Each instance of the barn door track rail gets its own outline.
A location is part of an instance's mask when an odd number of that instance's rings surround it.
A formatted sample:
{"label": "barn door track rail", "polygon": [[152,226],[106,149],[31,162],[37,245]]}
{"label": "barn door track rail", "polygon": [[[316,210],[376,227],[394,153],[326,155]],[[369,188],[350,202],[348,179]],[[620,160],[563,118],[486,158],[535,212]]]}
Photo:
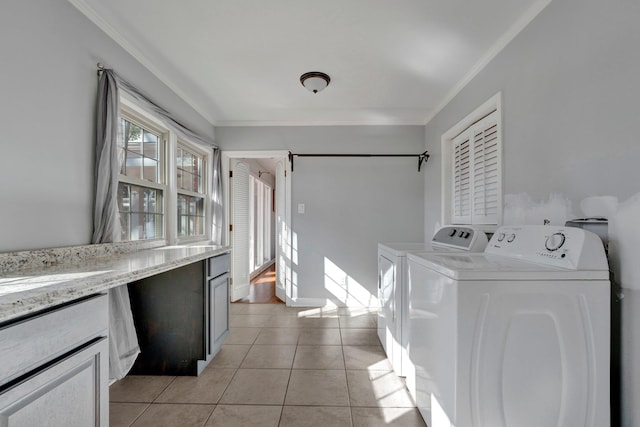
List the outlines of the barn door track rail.
{"label": "barn door track rail", "polygon": [[422,152],[424,153],[418,154],[325,154],[298,154],[289,152],[288,156],[291,167],[291,171],[294,172],[294,157],[417,157],[418,163],[418,172],[420,172],[422,165],[426,163],[430,156],[427,151]]}

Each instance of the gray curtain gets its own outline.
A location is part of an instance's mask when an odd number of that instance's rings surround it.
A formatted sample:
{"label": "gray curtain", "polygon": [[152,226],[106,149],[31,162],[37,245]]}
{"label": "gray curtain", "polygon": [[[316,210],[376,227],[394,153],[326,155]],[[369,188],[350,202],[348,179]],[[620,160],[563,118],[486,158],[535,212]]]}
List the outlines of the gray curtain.
{"label": "gray curtain", "polygon": [[212,213],[212,242],[216,245],[222,245],[224,242],[224,218],[223,199],[222,170],[221,150],[217,147],[214,151],[213,162],[213,170],[211,187]]}
{"label": "gray curtain", "polygon": [[92,237],[92,243],[107,243],[116,241],[120,233],[120,226],[117,207],[117,195],[118,175],[120,167],[119,133],[118,118],[119,114],[118,88],[115,80],[109,70],[105,70],[101,75],[98,86],[97,129],[94,175],[95,188],[94,197],[94,229]]}
{"label": "gray curtain", "polygon": [[[123,161],[122,142],[119,127],[119,110],[118,85],[111,70],[104,70],[100,77],[98,86],[97,131],[95,161],[94,230],[91,243],[108,243],[120,240],[120,226],[117,202],[118,175]],[[117,380],[123,378],[131,368],[140,351],[134,326],[127,285],[123,285],[109,290],[109,363],[110,379]]]}

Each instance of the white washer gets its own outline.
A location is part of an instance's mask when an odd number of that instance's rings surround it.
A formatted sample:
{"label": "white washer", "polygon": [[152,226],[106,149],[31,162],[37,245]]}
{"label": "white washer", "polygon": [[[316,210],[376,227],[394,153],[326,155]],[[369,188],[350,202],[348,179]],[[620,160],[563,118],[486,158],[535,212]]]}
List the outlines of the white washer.
{"label": "white washer", "polygon": [[601,240],[593,233],[578,228],[543,226],[502,227],[493,236],[483,254],[408,254],[410,281],[410,357],[416,368],[417,406],[429,427],[471,426],[475,427],[606,426],[610,426],[610,288],[608,266]]}
{"label": "white washer", "polygon": [[435,252],[480,252],[484,250],[488,240],[485,233],[472,227],[452,226],[446,226],[439,229],[434,235],[430,243],[378,243],[378,296],[380,304],[380,309],[378,313],[378,335],[381,343],[397,375],[407,377],[407,384],[415,399],[414,370],[409,358],[408,349],[409,344],[408,321],[409,302],[407,285],[408,275],[406,256],[408,251]]}

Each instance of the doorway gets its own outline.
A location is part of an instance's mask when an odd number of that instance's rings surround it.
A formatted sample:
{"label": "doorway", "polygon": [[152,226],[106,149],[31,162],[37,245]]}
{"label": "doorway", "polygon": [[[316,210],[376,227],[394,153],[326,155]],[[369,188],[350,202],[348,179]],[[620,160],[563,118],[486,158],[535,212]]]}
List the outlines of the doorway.
{"label": "doorway", "polygon": [[290,305],[289,277],[291,270],[290,229],[291,217],[290,203],[291,185],[288,170],[288,151],[222,151],[223,184],[225,196],[226,241],[232,247],[231,258],[231,302],[270,302],[265,296],[271,286],[276,298]]}

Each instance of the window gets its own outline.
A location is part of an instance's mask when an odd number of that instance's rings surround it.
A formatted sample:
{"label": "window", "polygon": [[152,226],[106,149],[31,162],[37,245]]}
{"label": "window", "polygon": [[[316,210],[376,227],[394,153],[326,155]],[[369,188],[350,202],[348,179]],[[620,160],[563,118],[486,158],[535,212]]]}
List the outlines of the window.
{"label": "window", "polygon": [[121,240],[126,241],[135,240],[154,239],[164,237],[164,210],[163,195],[165,191],[163,168],[164,162],[162,156],[164,144],[161,131],[137,122],[131,117],[124,115],[121,119],[121,129],[123,136],[123,160],[118,187],[118,203],[121,225]]}
{"label": "window", "polygon": [[203,236],[205,233],[204,221],[205,223],[205,199],[204,168],[204,156],[186,148],[184,145],[179,145],[177,149],[176,160],[176,172],[178,192],[177,201],[177,233],[179,238],[186,237]]}
{"label": "window", "polygon": [[500,224],[502,212],[501,163],[501,127],[500,94],[498,94],[442,136],[443,161],[443,222],[449,224],[465,224],[496,226]]}
{"label": "window", "polygon": [[273,192],[270,186],[250,175],[249,196],[249,206],[250,218],[249,231],[250,253],[250,272],[253,272],[272,259],[271,246],[271,227],[273,207]]}
{"label": "window", "polygon": [[211,215],[208,205],[211,197],[206,192],[206,183],[212,150],[181,138],[172,129],[164,126],[159,118],[141,108],[132,100],[121,93],[121,118],[120,122],[123,145],[121,152],[123,161],[119,177],[117,200],[120,215],[121,241],[131,241],[157,239],[164,239],[173,244],[183,241],[203,240],[208,230],[207,223],[207,215]]}

